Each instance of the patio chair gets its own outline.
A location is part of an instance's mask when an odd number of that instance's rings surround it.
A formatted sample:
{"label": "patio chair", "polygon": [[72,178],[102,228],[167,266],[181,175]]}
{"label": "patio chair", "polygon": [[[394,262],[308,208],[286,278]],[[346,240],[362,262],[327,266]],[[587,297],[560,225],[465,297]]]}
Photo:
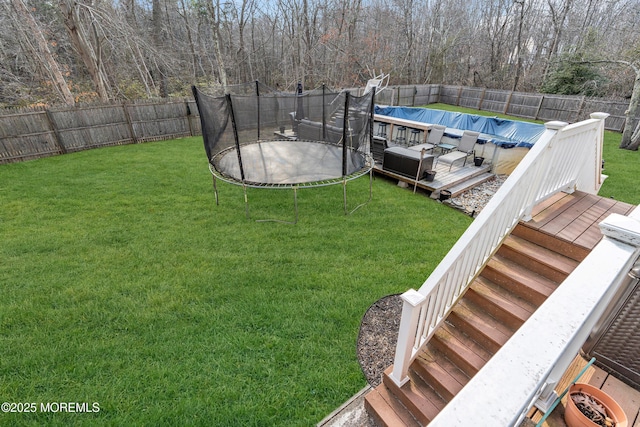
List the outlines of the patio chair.
{"label": "patio chair", "polygon": [[453,163],[464,158],[463,168],[466,164],[466,161],[469,156],[474,155],[474,150],[475,144],[479,136],[479,132],[465,130],[461,138],[459,145],[452,151],[437,158],[437,164],[442,163],[450,164],[449,171],[450,171],[453,165]]}
{"label": "patio chair", "polygon": [[428,134],[426,143],[416,145],[408,147],[411,149],[419,152],[424,149],[426,153],[427,152],[432,152],[434,148],[436,148],[440,142],[444,134],[446,127],[441,125],[433,124],[435,125],[431,125],[430,130]]}

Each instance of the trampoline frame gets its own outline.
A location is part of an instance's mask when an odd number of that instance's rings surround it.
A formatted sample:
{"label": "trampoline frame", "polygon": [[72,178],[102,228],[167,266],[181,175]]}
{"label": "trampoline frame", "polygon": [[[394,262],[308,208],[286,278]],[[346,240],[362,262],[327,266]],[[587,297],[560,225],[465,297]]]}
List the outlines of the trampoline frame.
{"label": "trampoline frame", "polygon": [[[278,219],[260,219],[255,221],[260,222],[279,222],[291,224],[296,224],[299,218],[297,193],[299,189],[303,189],[336,185],[343,184],[343,204],[345,215],[349,215],[369,203],[372,199],[372,192],[373,172],[374,158],[369,154],[364,154],[364,166],[360,169],[352,174],[335,178],[318,181],[298,183],[294,184],[256,183],[248,181],[240,181],[235,178],[226,175],[217,170],[211,161],[209,164],[209,169],[211,173],[216,205],[219,205],[219,194],[217,184],[218,180],[234,185],[243,187],[243,191],[245,207],[245,215],[247,219],[251,219],[247,192],[247,188],[282,189],[287,190],[292,188],[294,197],[294,220],[290,221]],[[348,205],[346,183],[359,178],[369,173],[369,196],[366,201],[349,210]],[[219,156],[225,152],[235,150],[235,147],[231,147],[216,154]],[[308,141],[320,144],[326,144],[326,142],[318,141]],[[256,143],[263,142],[258,140]]]}

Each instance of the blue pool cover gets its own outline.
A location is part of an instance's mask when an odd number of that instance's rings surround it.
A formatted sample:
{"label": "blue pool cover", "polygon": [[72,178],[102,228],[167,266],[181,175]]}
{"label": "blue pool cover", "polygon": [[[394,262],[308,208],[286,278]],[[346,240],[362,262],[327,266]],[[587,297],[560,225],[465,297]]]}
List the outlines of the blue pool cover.
{"label": "blue pool cover", "polygon": [[531,148],[543,133],[545,129],[544,125],[476,115],[432,109],[408,107],[375,106],[375,114],[382,115],[425,123],[443,125],[447,127],[445,134],[451,137],[460,137],[463,130],[471,130],[480,132],[478,143],[482,144],[487,142],[491,142],[503,148],[522,147]]}

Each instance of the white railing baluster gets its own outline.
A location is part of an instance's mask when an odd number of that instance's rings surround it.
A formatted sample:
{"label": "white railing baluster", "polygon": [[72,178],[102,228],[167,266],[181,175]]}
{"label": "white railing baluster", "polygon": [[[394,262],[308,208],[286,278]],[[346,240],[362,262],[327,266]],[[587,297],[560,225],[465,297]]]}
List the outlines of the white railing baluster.
{"label": "white railing baluster", "polygon": [[[505,238],[522,218],[528,219],[534,206],[543,200],[562,190],[572,191],[576,188],[591,193],[597,192],[598,188],[593,188],[593,182],[600,182],[600,167],[593,162],[589,162],[596,170],[584,172],[586,159],[601,156],[602,134],[604,130],[603,120],[609,115],[603,113],[593,113],[592,119],[571,125],[561,122],[548,122],[544,133],[441,262],[417,291],[411,290],[403,294],[404,303],[393,371],[391,377],[399,386],[406,382],[409,365],[449,312]],[[403,331],[406,326],[411,331]]]}

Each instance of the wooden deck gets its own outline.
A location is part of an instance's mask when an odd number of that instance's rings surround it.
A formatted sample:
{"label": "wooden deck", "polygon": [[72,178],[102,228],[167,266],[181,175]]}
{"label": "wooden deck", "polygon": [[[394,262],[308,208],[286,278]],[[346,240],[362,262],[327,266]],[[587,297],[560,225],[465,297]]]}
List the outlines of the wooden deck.
{"label": "wooden deck", "polygon": [[[417,182],[417,187],[430,193],[432,198],[437,198],[442,190],[447,190],[451,192],[451,197],[454,197],[474,186],[490,179],[494,176],[491,172],[491,165],[485,165],[478,167],[474,166],[472,161],[463,166],[454,165],[450,170],[449,165],[436,165],[435,169],[436,173],[435,179],[430,182],[422,180]],[[374,172],[406,183],[412,187],[416,184],[415,180],[383,169],[381,164],[376,163],[374,167]]]}
{"label": "wooden deck", "polygon": [[[571,194],[560,193],[541,203],[535,207],[532,213],[532,219],[524,224],[526,226],[575,244],[583,248],[587,252],[591,251],[603,237],[597,224],[612,213],[627,214],[636,206],[614,200],[579,192]],[[622,407],[627,415],[630,427],[640,427],[640,392],[612,375],[592,364],[578,381],[593,385],[601,389],[613,397]],[[578,355],[555,390],[560,395],[571,383],[582,369],[589,362]],[[563,416],[567,397],[566,395],[561,402],[542,425],[546,427],[566,427]],[[533,422],[525,425],[534,425],[539,422],[544,414],[534,408],[528,415]]]}

